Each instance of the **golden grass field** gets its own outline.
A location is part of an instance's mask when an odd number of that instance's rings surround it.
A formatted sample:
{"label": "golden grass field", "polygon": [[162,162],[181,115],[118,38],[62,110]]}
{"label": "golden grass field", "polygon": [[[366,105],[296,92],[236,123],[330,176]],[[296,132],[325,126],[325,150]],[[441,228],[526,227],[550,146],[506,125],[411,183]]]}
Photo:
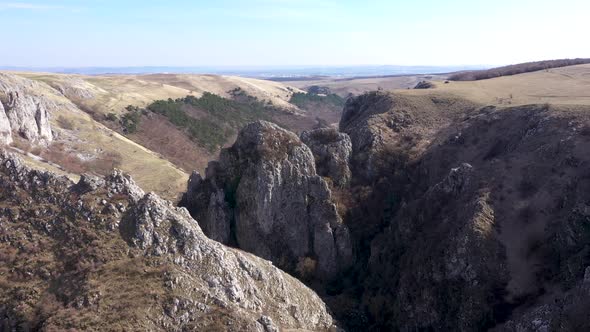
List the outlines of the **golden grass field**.
{"label": "golden grass field", "polygon": [[[437,81],[435,90],[439,92],[448,93],[468,99],[482,104],[499,105],[549,104],[576,105],[590,105],[590,65],[586,64],[552,69],[516,75],[477,81],[453,82],[446,84],[441,81]],[[403,93],[416,94],[423,94],[434,90],[410,90]]]}
{"label": "golden grass field", "polygon": [[[590,105],[590,65],[580,65],[477,81],[444,83],[445,76],[418,75],[414,76],[349,79],[328,79],[313,81],[276,82],[238,77],[206,75],[172,74],[91,76],[20,72],[10,74],[32,81],[28,89],[30,93],[42,96],[56,103],[57,107],[53,108],[51,121],[59,136],[57,141],[62,142],[73,154],[86,155],[115,152],[122,156],[120,168],[131,175],[146,191],[154,191],[165,197],[175,199],[185,188],[189,172],[180,169],[158,154],[136,143],[101,124],[90,115],[101,116],[110,113],[121,114],[127,105],[144,106],[157,99],[179,98],[190,94],[198,96],[207,91],[229,98],[228,91],[239,87],[247,93],[285,108],[296,110],[288,101],[292,93],[311,85],[327,86],[340,95],[357,94],[380,88],[410,95],[421,95],[434,93],[451,94],[483,105],[518,105],[540,103],[572,105]],[[425,79],[430,79],[435,85],[434,89],[420,90],[406,89]],[[32,159],[27,161],[39,167],[55,170],[53,166]],[[63,128],[63,118],[71,124],[70,128]],[[75,179],[77,174],[68,174]]]}

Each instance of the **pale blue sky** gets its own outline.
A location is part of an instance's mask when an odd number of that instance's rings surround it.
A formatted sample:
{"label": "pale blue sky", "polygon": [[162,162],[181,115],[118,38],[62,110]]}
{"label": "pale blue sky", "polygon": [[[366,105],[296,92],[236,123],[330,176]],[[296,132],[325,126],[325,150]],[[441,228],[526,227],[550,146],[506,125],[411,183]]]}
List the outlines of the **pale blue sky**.
{"label": "pale blue sky", "polygon": [[2,32],[0,66],[196,66],[358,65],[362,64],[433,65],[505,64],[544,59],[575,57],[590,57],[590,44],[586,39],[590,29],[590,0],[584,0],[446,0],[395,1],[377,0],[356,1],[316,0],[227,0],[205,1],[171,0],[46,0],[0,1],[0,28]]}

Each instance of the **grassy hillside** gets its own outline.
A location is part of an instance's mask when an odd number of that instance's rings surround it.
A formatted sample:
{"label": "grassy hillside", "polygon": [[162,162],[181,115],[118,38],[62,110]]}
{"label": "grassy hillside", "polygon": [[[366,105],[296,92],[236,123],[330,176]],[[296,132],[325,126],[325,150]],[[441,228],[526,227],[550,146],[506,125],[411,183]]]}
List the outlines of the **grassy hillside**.
{"label": "grassy hillside", "polygon": [[446,75],[410,75],[406,76],[371,77],[357,78],[332,78],[330,77],[305,80],[283,81],[284,84],[306,90],[314,86],[319,86],[329,88],[331,92],[336,94],[343,98],[347,98],[349,94],[358,95],[371,91],[384,90],[388,91],[400,89],[413,88],[419,82],[425,80],[442,80],[446,79]]}
{"label": "grassy hillside", "polygon": [[449,79],[455,81],[470,81],[486,79],[497,77],[514,75],[519,74],[549,69],[590,63],[590,59],[561,59],[557,60],[549,60],[523,63],[511,65],[484,70],[470,71],[458,73],[450,76]]}
{"label": "grassy hillside", "polygon": [[[104,123],[122,134],[158,153],[188,172],[195,170],[204,171],[209,160],[214,159],[221,148],[232,143],[238,131],[247,123],[258,120],[265,120],[274,122],[293,131],[299,131],[317,126],[320,121],[310,116],[302,116],[274,105],[268,101],[261,101],[256,97],[248,95],[244,90],[237,88],[228,92],[233,98],[226,98],[207,92],[203,93],[201,97],[190,95],[183,98],[158,100],[144,107],[129,105],[123,115],[108,116]],[[316,101],[319,106],[329,103],[322,98]],[[338,111],[344,106],[342,101]],[[326,119],[320,123],[327,123]]]}
{"label": "grassy hillside", "polygon": [[27,152],[29,162],[37,167],[52,170],[58,169],[73,178],[82,173],[106,174],[114,166],[121,169],[130,174],[147,190],[156,192],[168,198],[176,198],[177,193],[185,187],[188,174],[157,154],[136,143],[95,120],[87,113],[60,92],[42,80],[32,80],[16,75],[9,74],[1,77],[3,83],[28,95],[35,96],[46,103],[50,116],[51,127],[57,136],[48,147],[29,147],[26,142],[16,141],[13,151]]}
{"label": "grassy hillside", "polygon": [[[279,83],[234,77],[207,75],[109,75],[93,76],[24,72],[12,72],[8,74],[16,80],[7,84],[27,86],[26,92],[49,100],[56,105],[50,108],[52,127],[58,135],[56,141],[46,149],[31,147],[25,142],[17,142],[16,150],[29,155],[28,161],[38,167],[62,172],[73,178],[84,172],[100,174],[108,173],[112,167],[118,167],[132,175],[137,182],[147,190],[154,191],[167,198],[173,199],[184,189],[189,172],[195,169],[203,171],[208,161],[213,158],[220,146],[233,139],[236,128],[247,121],[267,117],[269,112],[281,110],[274,115],[276,123],[282,121],[297,129],[309,128],[316,123],[315,118],[309,118],[295,106],[288,102],[292,94],[302,91]],[[137,110],[146,110],[149,105],[151,110],[145,114]]]}
{"label": "grassy hillside", "polygon": [[[476,81],[452,81],[448,84],[436,83],[436,88],[429,90],[460,96],[482,104],[499,105],[552,104],[575,105],[590,105],[590,64],[585,64],[551,69],[528,73]],[[421,95],[428,94],[428,90],[404,90],[400,93]]]}

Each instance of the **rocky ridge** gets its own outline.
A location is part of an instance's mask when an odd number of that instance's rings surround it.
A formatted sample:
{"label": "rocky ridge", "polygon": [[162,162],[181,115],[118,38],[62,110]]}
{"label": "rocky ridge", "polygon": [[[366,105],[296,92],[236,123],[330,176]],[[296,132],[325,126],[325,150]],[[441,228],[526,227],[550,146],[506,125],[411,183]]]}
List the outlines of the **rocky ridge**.
{"label": "rocky ridge", "polygon": [[318,175],[330,178],[334,184],[339,187],[346,187],[349,183],[351,179],[351,173],[349,165],[352,151],[352,144],[350,138],[347,134],[341,133],[333,128],[321,128],[316,130],[305,131],[301,133],[301,141],[310,148],[314,156]]}
{"label": "rocky ridge", "polygon": [[152,193],[145,194],[129,177],[118,171],[105,178],[83,176],[76,185],[66,178],[28,169],[13,155],[2,153],[0,157],[0,271],[0,307],[2,327],[19,330],[89,329],[94,330],[196,330],[269,331],[282,329],[329,330],[334,326],[325,305],[315,293],[265,260],[224,246],[207,238],[185,209],[175,207]]}
{"label": "rocky ridge", "polygon": [[192,175],[180,206],[186,206],[194,217],[198,219],[205,233],[210,237],[221,242],[230,244],[272,261],[280,267],[303,278],[313,277],[324,280],[333,278],[340,272],[348,268],[352,262],[352,250],[348,230],[337,213],[328,184],[317,174],[313,153],[296,135],[268,122],[260,121],[247,125],[239,134],[233,147],[222,150],[219,161],[209,163],[205,180],[198,174]]}
{"label": "rocky ridge", "polygon": [[[350,135],[353,149],[351,166],[354,180],[370,184],[371,194],[358,198],[358,207],[350,211],[348,220],[354,240],[370,244],[366,273],[364,268],[352,277],[363,282],[361,311],[367,313],[370,327],[379,330],[447,330],[474,331],[495,328],[501,331],[525,330],[564,331],[566,326],[586,326],[589,320],[580,313],[588,308],[587,302],[573,296],[584,278],[584,271],[590,264],[586,249],[590,241],[588,230],[589,180],[585,165],[589,165],[590,123],[587,107],[557,107],[534,105],[509,108],[482,107],[434,94],[420,97],[381,93],[371,93],[349,101],[339,127]],[[367,226],[375,224],[375,231],[366,237]],[[545,318],[537,320],[543,310]]]}

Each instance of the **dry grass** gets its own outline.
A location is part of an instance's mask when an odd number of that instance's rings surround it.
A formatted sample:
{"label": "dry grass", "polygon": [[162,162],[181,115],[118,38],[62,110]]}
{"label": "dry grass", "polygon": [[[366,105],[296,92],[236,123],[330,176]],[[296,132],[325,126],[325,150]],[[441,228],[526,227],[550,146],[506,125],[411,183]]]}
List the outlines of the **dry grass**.
{"label": "dry grass", "polygon": [[340,79],[328,78],[319,80],[297,81],[285,81],[283,83],[303,89],[315,85],[330,88],[331,91],[343,97],[347,97],[349,93],[359,95],[369,91],[384,90],[388,91],[391,90],[406,89],[415,87],[417,83],[423,80],[442,80],[446,76],[438,75],[410,75],[408,76],[374,77],[370,78],[362,78]]}
{"label": "dry grass", "polygon": [[[34,80],[25,80],[26,84],[31,84],[28,93],[44,98],[55,105],[50,108],[52,129],[59,133],[55,143],[63,144],[67,150],[74,151],[82,155],[101,156],[118,154],[122,156],[120,163],[116,163],[120,169],[130,174],[138,184],[147,191],[153,191],[168,199],[176,199],[179,193],[185,189],[188,178],[188,174],[157,154],[117,133],[96,121],[86,112],[82,110],[69,99],[46,83],[54,84],[73,79],[79,85],[79,75],[68,75],[25,73],[19,73],[20,76],[14,76],[9,84],[19,84],[23,78],[29,78]],[[56,167],[28,158],[26,159],[36,167],[55,171]],[[106,90],[96,86],[90,91],[97,96],[96,103],[103,101],[99,94]],[[158,88],[157,84],[152,84],[154,91]],[[84,104],[84,108],[93,106]],[[126,86],[121,81],[122,89]],[[116,79],[112,84],[117,85]],[[87,99],[84,103],[91,103]],[[72,98],[77,101],[84,100]],[[99,107],[96,112],[101,112]]]}
{"label": "dry grass", "polygon": [[577,65],[529,73],[477,81],[461,82],[452,82],[448,84],[438,84],[436,89],[428,91],[402,91],[402,93],[413,94],[426,94],[434,91],[438,91],[463,97],[482,104],[495,105],[512,105],[543,104],[590,105],[590,65]]}

